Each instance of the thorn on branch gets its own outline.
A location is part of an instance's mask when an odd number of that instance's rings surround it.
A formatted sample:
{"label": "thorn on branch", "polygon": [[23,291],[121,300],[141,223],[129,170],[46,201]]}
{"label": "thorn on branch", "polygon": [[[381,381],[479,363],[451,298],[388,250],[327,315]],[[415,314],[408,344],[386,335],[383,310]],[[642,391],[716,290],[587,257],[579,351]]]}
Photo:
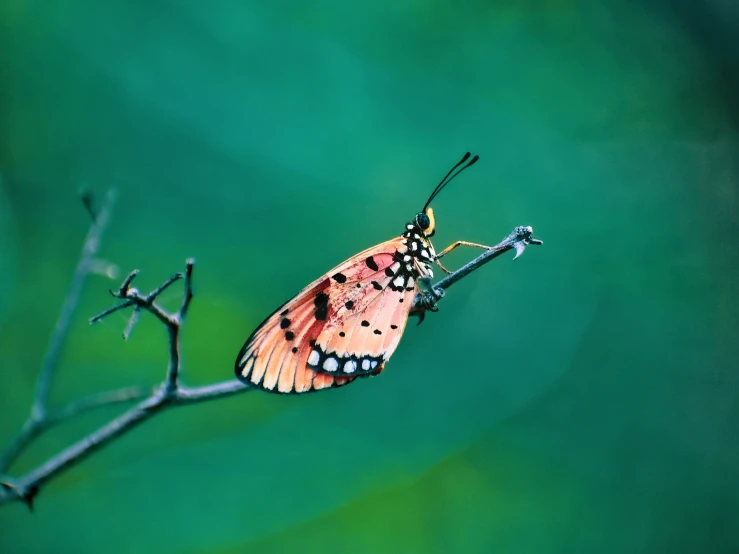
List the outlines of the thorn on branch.
{"label": "thorn on branch", "polygon": [[14,497],[24,502],[29,509],[29,511],[33,511],[35,497],[36,497],[39,491],[38,485],[34,484],[23,490],[20,489],[12,483],[8,482],[0,482],[0,485],[5,493]]}

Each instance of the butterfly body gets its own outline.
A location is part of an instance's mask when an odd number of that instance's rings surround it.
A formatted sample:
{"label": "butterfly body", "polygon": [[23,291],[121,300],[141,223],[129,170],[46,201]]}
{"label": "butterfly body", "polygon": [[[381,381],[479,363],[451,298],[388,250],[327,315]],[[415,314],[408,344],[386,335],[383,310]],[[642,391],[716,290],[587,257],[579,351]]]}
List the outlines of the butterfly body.
{"label": "butterfly body", "polygon": [[[300,393],[342,386],[358,378],[379,374],[397,347],[405,327],[417,293],[422,291],[418,284],[433,277],[432,265],[438,258],[430,240],[435,228],[433,212],[428,204],[408,225],[401,235],[357,254],[317,279],[268,317],[245,342],[236,360],[235,375],[247,384],[271,392]],[[429,200],[447,183],[453,170],[468,158],[468,154],[447,175]],[[476,162],[475,158],[463,169]]]}

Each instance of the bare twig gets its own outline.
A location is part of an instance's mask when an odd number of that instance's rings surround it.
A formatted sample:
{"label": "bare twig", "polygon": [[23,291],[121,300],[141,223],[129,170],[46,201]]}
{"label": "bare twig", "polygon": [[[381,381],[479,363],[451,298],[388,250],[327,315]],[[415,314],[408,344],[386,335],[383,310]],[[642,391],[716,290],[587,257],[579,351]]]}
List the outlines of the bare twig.
{"label": "bare twig", "polygon": [[72,318],[79,302],[79,298],[89,272],[89,266],[100,246],[100,238],[107,225],[111,208],[115,200],[115,193],[110,191],[99,213],[95,215],[92,210],[90,195],[83,195],[83,201],[92,216],[93,220],[83,245],[82,252],[60,314],[58,319],[43,361],[36,389],[35,398],[32,406],[30,418],[34,420],[40,420],[44,418],[52,379],[58,363],[63,345],[66,339]]}
{"label": "bare twig", "polygon": [[128,340],[133,329],[133,328],[138,321],[140,316],[140,309],[137,305],[132,312],[127,325],[123,332],[123,339]]}
{"label": "bare twig", "polygon": [[48,416],[46,423],[47,428],[100,407],[140,400],[146,397],[150,394],[150,390],[140,387],[128,387],[94,394],[76,401],[71,402],[56,412]]}
{"label": "bare twig", "polygon": [[435,303],[443,297],[447,289],[455,283],[488,262],[510,250],[516,250],[514,260],[523,254],[528,245],[542,245],[543,241],[532,238],[533,229],[529,226],[518,226],[505,239],[465,265],[445,277],[430,287],[428,293],[420,293],[416,295],[411,314],[419,317],[419,324],[422,320],[427,310],[435,311]]}
{"label": "bare twig", "polygon": [[[35,497],[42,486],[57,475],[83,460],[99,449],[167,408],[218,399],[254,390],[236,379],[200,387],[188,387],[181,384],[180,331],[192,297],[192,276],[194,259],[187,259],[185,272],[176,274],[145,296],[131,285],[139,271],[132,271],[124,280],[119,289],[110,294],[124,301],[90,319],[94,323],[116,311],[132,306],[134,310],[124,332],[124,338],[128,338],[141,310],[150,312],[162,322],[167,330],[169,342],[169,361],[164,381],[148,395],[139,389],[126,389],[100,394],[66,406],[57,415],[37,420],[30,419],[19,435],[11,460],[34,438],[50,426],[96,407],[131,400],[139,400],[138,404],[21,477],[0,479],[0,504],[20,500],[32,508]],[[518,257],[528,245],[542,243],[531,237],[532,229],[528,227],[518,227],[503,241],[431,287],[428,292],[417,295],[412,313],[422,317],[426,310],[432,310],[447,288],[476,269],[508,250],[515,249]],[[183,300],[177,312],[169,313],[155,302],[160,293],[182,277],[185,282]]]}

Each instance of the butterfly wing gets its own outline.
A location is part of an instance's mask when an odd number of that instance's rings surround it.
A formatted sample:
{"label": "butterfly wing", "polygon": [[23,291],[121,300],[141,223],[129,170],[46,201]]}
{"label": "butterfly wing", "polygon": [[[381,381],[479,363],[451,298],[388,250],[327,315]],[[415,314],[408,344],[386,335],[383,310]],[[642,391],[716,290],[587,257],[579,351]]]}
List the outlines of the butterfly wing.
{"label": "butterfly wing", "polygon": [[373,373],[389,359],[397,346],[404,330],[416,292],[415,278],[400,271],[402,264],[396,261],[393,255],[386,254],[372,257],[381,269],[367,278],[355,282],[349,281],[331,296],[336,298],[336,316],[328,321],[317,337],[307,364],[312,370],[338,376],[361,376]]}
{"label": "butterfly wing", "polygon": [[349,259],[309,285],[294,298],[279,308],[262,323],[247,340],[237,357],[235,370],[237,377],[246,383],[272,392],[299,393],[345,385],[359,377],[379,373],[399,342],[415,295],[415,280],[411,273],[413,266],[404,262],[405,243],[398,237],[371,248]]}

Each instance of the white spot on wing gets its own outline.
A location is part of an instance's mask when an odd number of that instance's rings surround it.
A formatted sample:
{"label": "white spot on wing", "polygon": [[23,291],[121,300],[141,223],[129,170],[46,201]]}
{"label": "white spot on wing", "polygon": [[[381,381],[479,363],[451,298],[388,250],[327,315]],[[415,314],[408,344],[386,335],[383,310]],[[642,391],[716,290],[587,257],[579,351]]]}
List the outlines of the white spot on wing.
{"label": "white spot on wing", "polygon": [[362,368],[363,370],[367,370],[370,369],[370,361],[369,359],[366,359],[362,360]]}
{"label": "white spot on wing", "polygon": [[405,255],[403,259],[405,261],[409,261],[411,260],[411,256],[409,255]]}
{"label": "white spot on wing", "polygon": [[425,249],[424,248],[421,252],[421,256],[428,259],[429,258],[429,254],[427,250]]}
{"label": "white spot on wing", "polygon": [[397,287],[403,286],[404,282],[404,280],[403,276],[399,276],[394,279],[393,284]]}
{"label": "white spot on wing", "polygon": [[332,372],[337,370],[338,366],[338,362],[335,358],[331,357],[329,357],[324,361],[323,366],[324,370]]}
{"label": "white spot on wing", "polygon": [[400,263],[396,262],[390,266],[391,271],[393,271],[393,273],[397,272],[400,266]]}
{"label": "white spot on wing", "polygon": [[412,287],[414,285],[414,281],[413,277],[409,277],[407,286],[410,287]]}
{"label": "white spot on wing", "polygon": [[411,245],[411,249],[414,251],[417,250],[417,243],[415,242],[414,241]]}
{"label": "white spot on wing", "polygon": [[313,350],[310,355],[307,361],[308,364],[313,366],[317,365],[320,359],[320,355],[319,351],[315,350]]}
{"label": "white spot on wing", "polygon": [[352,373],[356,370],[357,366],[357,362],[353,360],[348,360],[344,365],[344,372],[347,373]]}
{"label": "white spot on wing", "polygon": [[378,363],[378,362],[373,360],[372,362],[371,360],[371,368],[374,369],[377,367]]}

